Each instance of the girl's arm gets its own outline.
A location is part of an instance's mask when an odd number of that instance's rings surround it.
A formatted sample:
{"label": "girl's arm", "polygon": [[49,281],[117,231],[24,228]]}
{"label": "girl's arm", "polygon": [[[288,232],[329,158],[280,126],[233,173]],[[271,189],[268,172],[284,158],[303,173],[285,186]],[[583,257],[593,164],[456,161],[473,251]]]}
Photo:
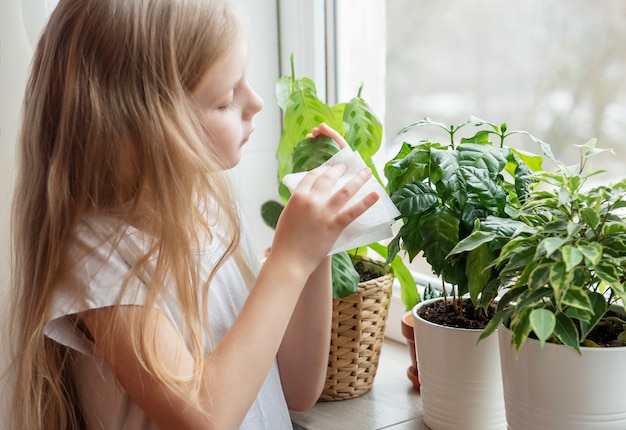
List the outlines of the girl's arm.
{"label": "girl's arm", "polygon": [[290,409],[299,411],[306,410],[314,405],[323,390],[327,368],[331,333],[332,311],[331,266],[331,258],[327,257],[318,267],[309,278],[299,299],[280,347],[278,355],[278,360],[282,384],[286,399]]}
{"label": "girl's arm", "polygon": [[[335,193],[331,192],[332,186],[343,173],[342,166],[324,167],[308,173],[293,193],[279,220],[270,254],[263,265],[248,298],[236,320],[212,353],[206,358],[199,407],[159,385],[140,365],[140,358],[133,353],[132,338],[128,333],[130,322],[141,312],[150,312],[157,323],[160,360],[172,372],[181,377],[181,384],[191,376],[194,363],[183,342],[169,322],[158,310],[148,310],[132,306],[123,306],[112,337],[105,336],[114,311],[108,307],[87,312],[80,316],[87,326],[97,346],[125,389],[156,425],[162,428],[193,429],[237,429],[259,391],[278,352],[295,310],[309,307],[298,303],[302,297],[302,303],[311,295],[317,299],[323,299],[313,288],[305,287],[309,280],[313,281],[322,271],[320,265],[343,229],[377,201],[378,197],[374,192],[350,207],[343,207],[372,174],[365,170]],[[326,300],[330,300],[330,291],[326,289]],[[293,401],[306,406],[308,401]],[[323,308],[315,304],[310,310]]]}

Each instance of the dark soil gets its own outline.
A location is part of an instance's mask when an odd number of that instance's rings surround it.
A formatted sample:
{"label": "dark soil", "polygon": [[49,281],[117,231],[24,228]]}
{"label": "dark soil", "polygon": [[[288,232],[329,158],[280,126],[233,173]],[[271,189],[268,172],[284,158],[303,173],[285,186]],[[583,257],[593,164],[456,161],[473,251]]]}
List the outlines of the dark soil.
{"label": "dark soil", "polygon": [[362,261],[354,261],[354,268],[358,273],[360,277],[360,282],[366,282],[380,277],[385,275],[386,273],[385,269],[382,267],[372,263],[367,264]]}
{"label": "dark soil", "polygon": [[428,321],[443,326],[467,329],[484,329],[495,309],[493,305],[489,307],[488,317],[483,309],[476,310],[469,299],[462,299],[462,312],[452,306],[452,299],[448,298],[448,306],[446,307],[444,300],[438,301],[425,306],[421,307],[419,311],[419,316]]}
{"label": "dark soil", "polygon": [[[605,347],[621,347],[625,346],[621,341],[617,340],[618,335],[624,330],[623,324],[618,321],[604,319],[600,321],[600,322],[590,333],[587,337],[587,339],[591,340],[600,346]],[[608,311],[606,316],[613,317],[623,318],[624,317],[612,311]]]}
{"label": "dark soil", "polygon": [[[444,326],[468,329],[484,329],[495,309],[495,305],[491,305],[487,315],[481,308],[477,312],[468,298],[463,301],[462,314],[452,306],[452,301],[449,297],[447,308],[443,300],[432,303],[426,306],[421,307],[419,311],[419,316],[432,323]],[[618,335],[624,330],[623,324],[618,320],[604,319],[591,331],[587,338],[601,347],[621,347],[625,346],[621,341],[617,340]],[[619,314],[609,311],[606,316],[624,319]],[[530,337],[534,337],[531,332]]]}

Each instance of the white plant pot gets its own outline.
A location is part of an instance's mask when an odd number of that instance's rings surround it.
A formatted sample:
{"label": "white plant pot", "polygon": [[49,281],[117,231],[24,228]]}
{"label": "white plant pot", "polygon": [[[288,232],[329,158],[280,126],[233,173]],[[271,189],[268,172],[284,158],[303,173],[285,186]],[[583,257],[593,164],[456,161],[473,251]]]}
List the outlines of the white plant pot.
{"label": "white plant pot", "polygon": [[433,430],[501,430],[506,429],[504,404],[497,336],[491,336],[477,344],[481,330],[450,328],[431,323],[418,316],[419,309],[427,304],[444,299],[438,298],[419,303],[413,308],[414,328],[424,423]]}
{"label": "white plant pot", "polygon": [[626,397],[623,392],[626,385],[626,347],[608,348],[591,348],[581,347],[582,355],[565,346],[547,343],[542,347],[536,339],[528,339],[519,352],[517,359],[515,350],[511,343],[511,331],[502,325],[498,330],[507,421],[509,430],[609,430],[626,429]]}

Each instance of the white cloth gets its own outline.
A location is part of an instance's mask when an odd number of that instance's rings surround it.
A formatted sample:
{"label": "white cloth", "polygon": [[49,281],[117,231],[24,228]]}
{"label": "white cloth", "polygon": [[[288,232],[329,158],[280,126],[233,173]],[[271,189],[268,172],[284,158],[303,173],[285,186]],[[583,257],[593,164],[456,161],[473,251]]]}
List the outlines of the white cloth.
{"label": "white cloth", "polygon": [[[74,329],[68,315],[115,304],[125,276],[137,257],[147,245],[141,232],[130,226],[118,244],[103,239],[108,232],[107,223],[102,220],[88,220],[80,226],[77,239],[70,252],[70,257],[78,257],[88,249],[94,248],[95,252],[79,260],[66,277],[58,285],[52,297],[49,318],[44,332],[48,337],[74,350],[73,376],[89,430],[153,430],[157,428],[117,382],[111,370],[95,351],[92,344]],[[247,297],[248,292],[241,274],[234,261],[231,257],[217,272],[209,290],[209,315],[211,335],[205,333],[206,352],[210,353],[212,349],[210,338],[218,343],[235,319]],[[264,430],[293,429],[281,385],[277,365],[275,361],[257,397],[240,428],[248,430]],[[197,257],[201,260],[202,276],[206,279],[223,247],[221,240],[215,240],[207,248],[195,250]],[[147,280],[134,278],[122,300],[123,304],[143,305]],[[178,303],[170,297],[159,301],[160,309],[180,333],[183,321]],[[250,256],[255,272],[260,267],[254,256],[247,232],[244,227],[243,245]]]}
{"label": "white cloth", "polygon": [[[349,206],[364,197],[372,191],[376,191],[380,199],[370,208],[347,227],[342,233],[333,246],[329,255],[352,249],[395,236],[391,228],[400,213],[395,206],[384,189],[372,176],[345,206]],[[342,164],[346,166],[346,171],[333,187],[333,193],[344,185],[366,166],[359,153],[345,146],[322,165],[333,165]],[[307,172],[299,172],[283,176],[283,182],[292,193]]]}

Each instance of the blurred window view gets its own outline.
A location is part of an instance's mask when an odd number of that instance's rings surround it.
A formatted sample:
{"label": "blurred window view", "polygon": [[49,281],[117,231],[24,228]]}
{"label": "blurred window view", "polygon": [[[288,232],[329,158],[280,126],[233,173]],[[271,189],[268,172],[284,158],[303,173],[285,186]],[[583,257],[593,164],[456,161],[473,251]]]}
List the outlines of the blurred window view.
{"label": "blurred window view", "polygon": [[[459,124],[472,115],[497,124],[506,122],[510,129],[522,129],[550,143],[557,157],[568,163],[576,163],[578,152],[572,145],[582,144],[594,136],[602,148],[614,148],[616,156],[602,155],[592,165],[608,170],[610,176],[623,176],[623,165],[626,158],[626,21],[626,2],[617,1],[469,0],[386,0],[385,138],[390,151],[404,140],[417,141],[426,130],[410,135],[396,135],[401,128],[426,116],[447,124]],[[518,143],[535,152],[532,142]],[[429,137],[435,131],[429,128]]]}

